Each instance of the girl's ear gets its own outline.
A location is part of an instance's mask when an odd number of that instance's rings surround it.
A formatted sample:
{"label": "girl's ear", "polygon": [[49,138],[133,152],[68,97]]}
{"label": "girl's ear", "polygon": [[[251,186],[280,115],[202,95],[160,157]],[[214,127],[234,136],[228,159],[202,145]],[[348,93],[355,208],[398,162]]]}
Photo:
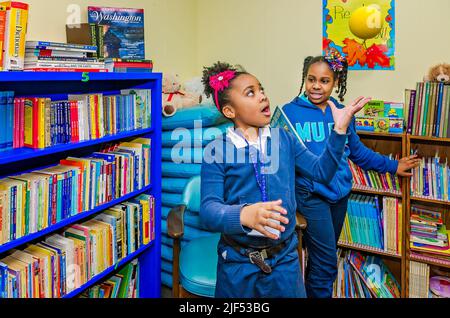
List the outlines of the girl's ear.
{"label": "girl's ear", "polygon": [[225,105],[222,110],[223,115],[227,118],[230,119],[235,119],[236,115],[234,108],[230,105]]}

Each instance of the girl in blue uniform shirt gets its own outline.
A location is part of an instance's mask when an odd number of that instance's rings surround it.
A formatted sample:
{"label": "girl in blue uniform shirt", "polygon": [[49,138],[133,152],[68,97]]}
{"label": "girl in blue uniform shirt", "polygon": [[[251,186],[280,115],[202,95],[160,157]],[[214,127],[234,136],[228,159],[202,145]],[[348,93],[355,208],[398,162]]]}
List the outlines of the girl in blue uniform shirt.
{"label": "girl in blue uniform shirt", "polygon": [[242,69],[220,62],[204,70],[203,81],[207,95],[213,97],[217,108],[235,124],[224,136],[215,140],[206,147],[201,172],[201,219],[208,230],[222,233],[218,248],[217,282],[215,296],[221,298],[306,297],[297,251],[298,238],[294,235],[296,206],[295,197],[295,171],[307,178],[327,184],[333,177],[341,160],[347,135],[347,129],[353,116],[369,99],[360,98],[348,106],[340,109],[331,106],[334,118],[334,126],[331,131],[329,141],[320,157],[313,154],[292,135],[282,129],[271,129],[269,125],[271,118],[270,103],[259,81],[252,75]]}
{"label": "girl in blue uniform shirt", "polygon": [[[308,260],[305,283],[307,296],[311,298],[332,298],[332,287],[337,275],[337,243],[341,232],[347,209],[348,198],[352,188],[352,176],[347,160],[349,159],[365,170],[372,170],[382,173],[389,173],[407,177],[412,175],[407,171],[419,165],[415,155],[396,161],[379,154],[364,146],[357,134],[355,128],[355,123],[353,119],[349,128],[348,142],[345,147],[345,152],[340,161],[337,173],[331,181],[325,182],[314,180],[303,174],[297,174],[296,181],[296,197],[299,211],[309,223],[304,238],[308,253]],[[309,150],[318,156],[326,148],[332,134],[329,129],[333,122],[334,104],[339,110],[344,107],[335,99],[330,96],[336,86],[341,103],[347,91],[347,61],[336,52],[329,52],[327,56],[309,57],[305,59],[303,73],[303,80],[299,96],[282,108]],[[305,93],[301,92],[305,84]]]}

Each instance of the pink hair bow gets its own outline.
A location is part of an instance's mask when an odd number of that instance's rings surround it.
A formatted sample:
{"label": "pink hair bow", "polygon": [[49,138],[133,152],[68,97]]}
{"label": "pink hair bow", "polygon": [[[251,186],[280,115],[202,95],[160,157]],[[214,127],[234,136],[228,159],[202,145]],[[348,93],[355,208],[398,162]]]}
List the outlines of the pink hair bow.
{"label": "pink hair bow", "polygon": [[220,106],[218,100],[218,93],[229,87],[229,81],[233,79],[235,76],[235,71],[228,70],[215,75],[214,75],[210,77],[210,86],[214,89],[215,95],[215,99],[216,105],[220,112]]}

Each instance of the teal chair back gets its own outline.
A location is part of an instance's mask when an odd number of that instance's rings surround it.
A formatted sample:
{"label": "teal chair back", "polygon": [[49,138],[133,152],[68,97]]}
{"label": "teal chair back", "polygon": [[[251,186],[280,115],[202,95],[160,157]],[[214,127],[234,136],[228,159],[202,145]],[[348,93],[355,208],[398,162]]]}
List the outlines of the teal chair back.
{"label": "teal chair back", "polygon": [[199,175],[191,178],[183,191],[182,204],[173,208],[170,212],[167,220],[168,230],[168,234],[174,239],[173,256],[173,293],[175,297],[214,297],[215,292],[217,265],[218,258],[217,253],[217,245],[220,238],[220,234],[213,234],[192,239],[180,249],[180,241],[184,234],[184,213],[187,209],[192,212],[199,212],[201,203],[201,179]]}

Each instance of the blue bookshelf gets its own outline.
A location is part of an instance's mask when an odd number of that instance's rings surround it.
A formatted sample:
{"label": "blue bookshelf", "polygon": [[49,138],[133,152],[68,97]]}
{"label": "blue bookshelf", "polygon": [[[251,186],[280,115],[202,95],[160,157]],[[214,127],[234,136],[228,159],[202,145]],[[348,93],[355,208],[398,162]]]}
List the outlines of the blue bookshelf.
{"label": "blue bookshelf", "polygon": [[112,206],[125,201],[137,195],[144,193],[153,195],[155,199],[155,240],[124,259],[117,264],[90,280],[87,284],[65,296],[64,298],[76,297],[85,290],[97,283],[133,259],[138,258],[140,265],[140,284],[139,289],[141,298],[159,298],[161,291],[160,263],[161,255],[161,133],[162,83],[162,73],[97,73],[41,72],[0,72],[0,91],[14,90],[16,97],[46,97],[56,100],[66,99],[69,94],[101,93],[105,95],[119,94],[121,89],[150,89],[152,102],[152,128],[133,131],[84,142],[66,144],[44,149],[36,150],[23,148],[0,152],[0,178],[41,167],[45,165],[57,164],[62,157],[81,155],[106,143],[116,142],[132,137],[145,137],[151,139],[151,185],[91,210],[64,220],[39,232],[31,234],[0,246],[0,256],[12,249],[27,243],[38,240],[69,225],[90,217]]}

